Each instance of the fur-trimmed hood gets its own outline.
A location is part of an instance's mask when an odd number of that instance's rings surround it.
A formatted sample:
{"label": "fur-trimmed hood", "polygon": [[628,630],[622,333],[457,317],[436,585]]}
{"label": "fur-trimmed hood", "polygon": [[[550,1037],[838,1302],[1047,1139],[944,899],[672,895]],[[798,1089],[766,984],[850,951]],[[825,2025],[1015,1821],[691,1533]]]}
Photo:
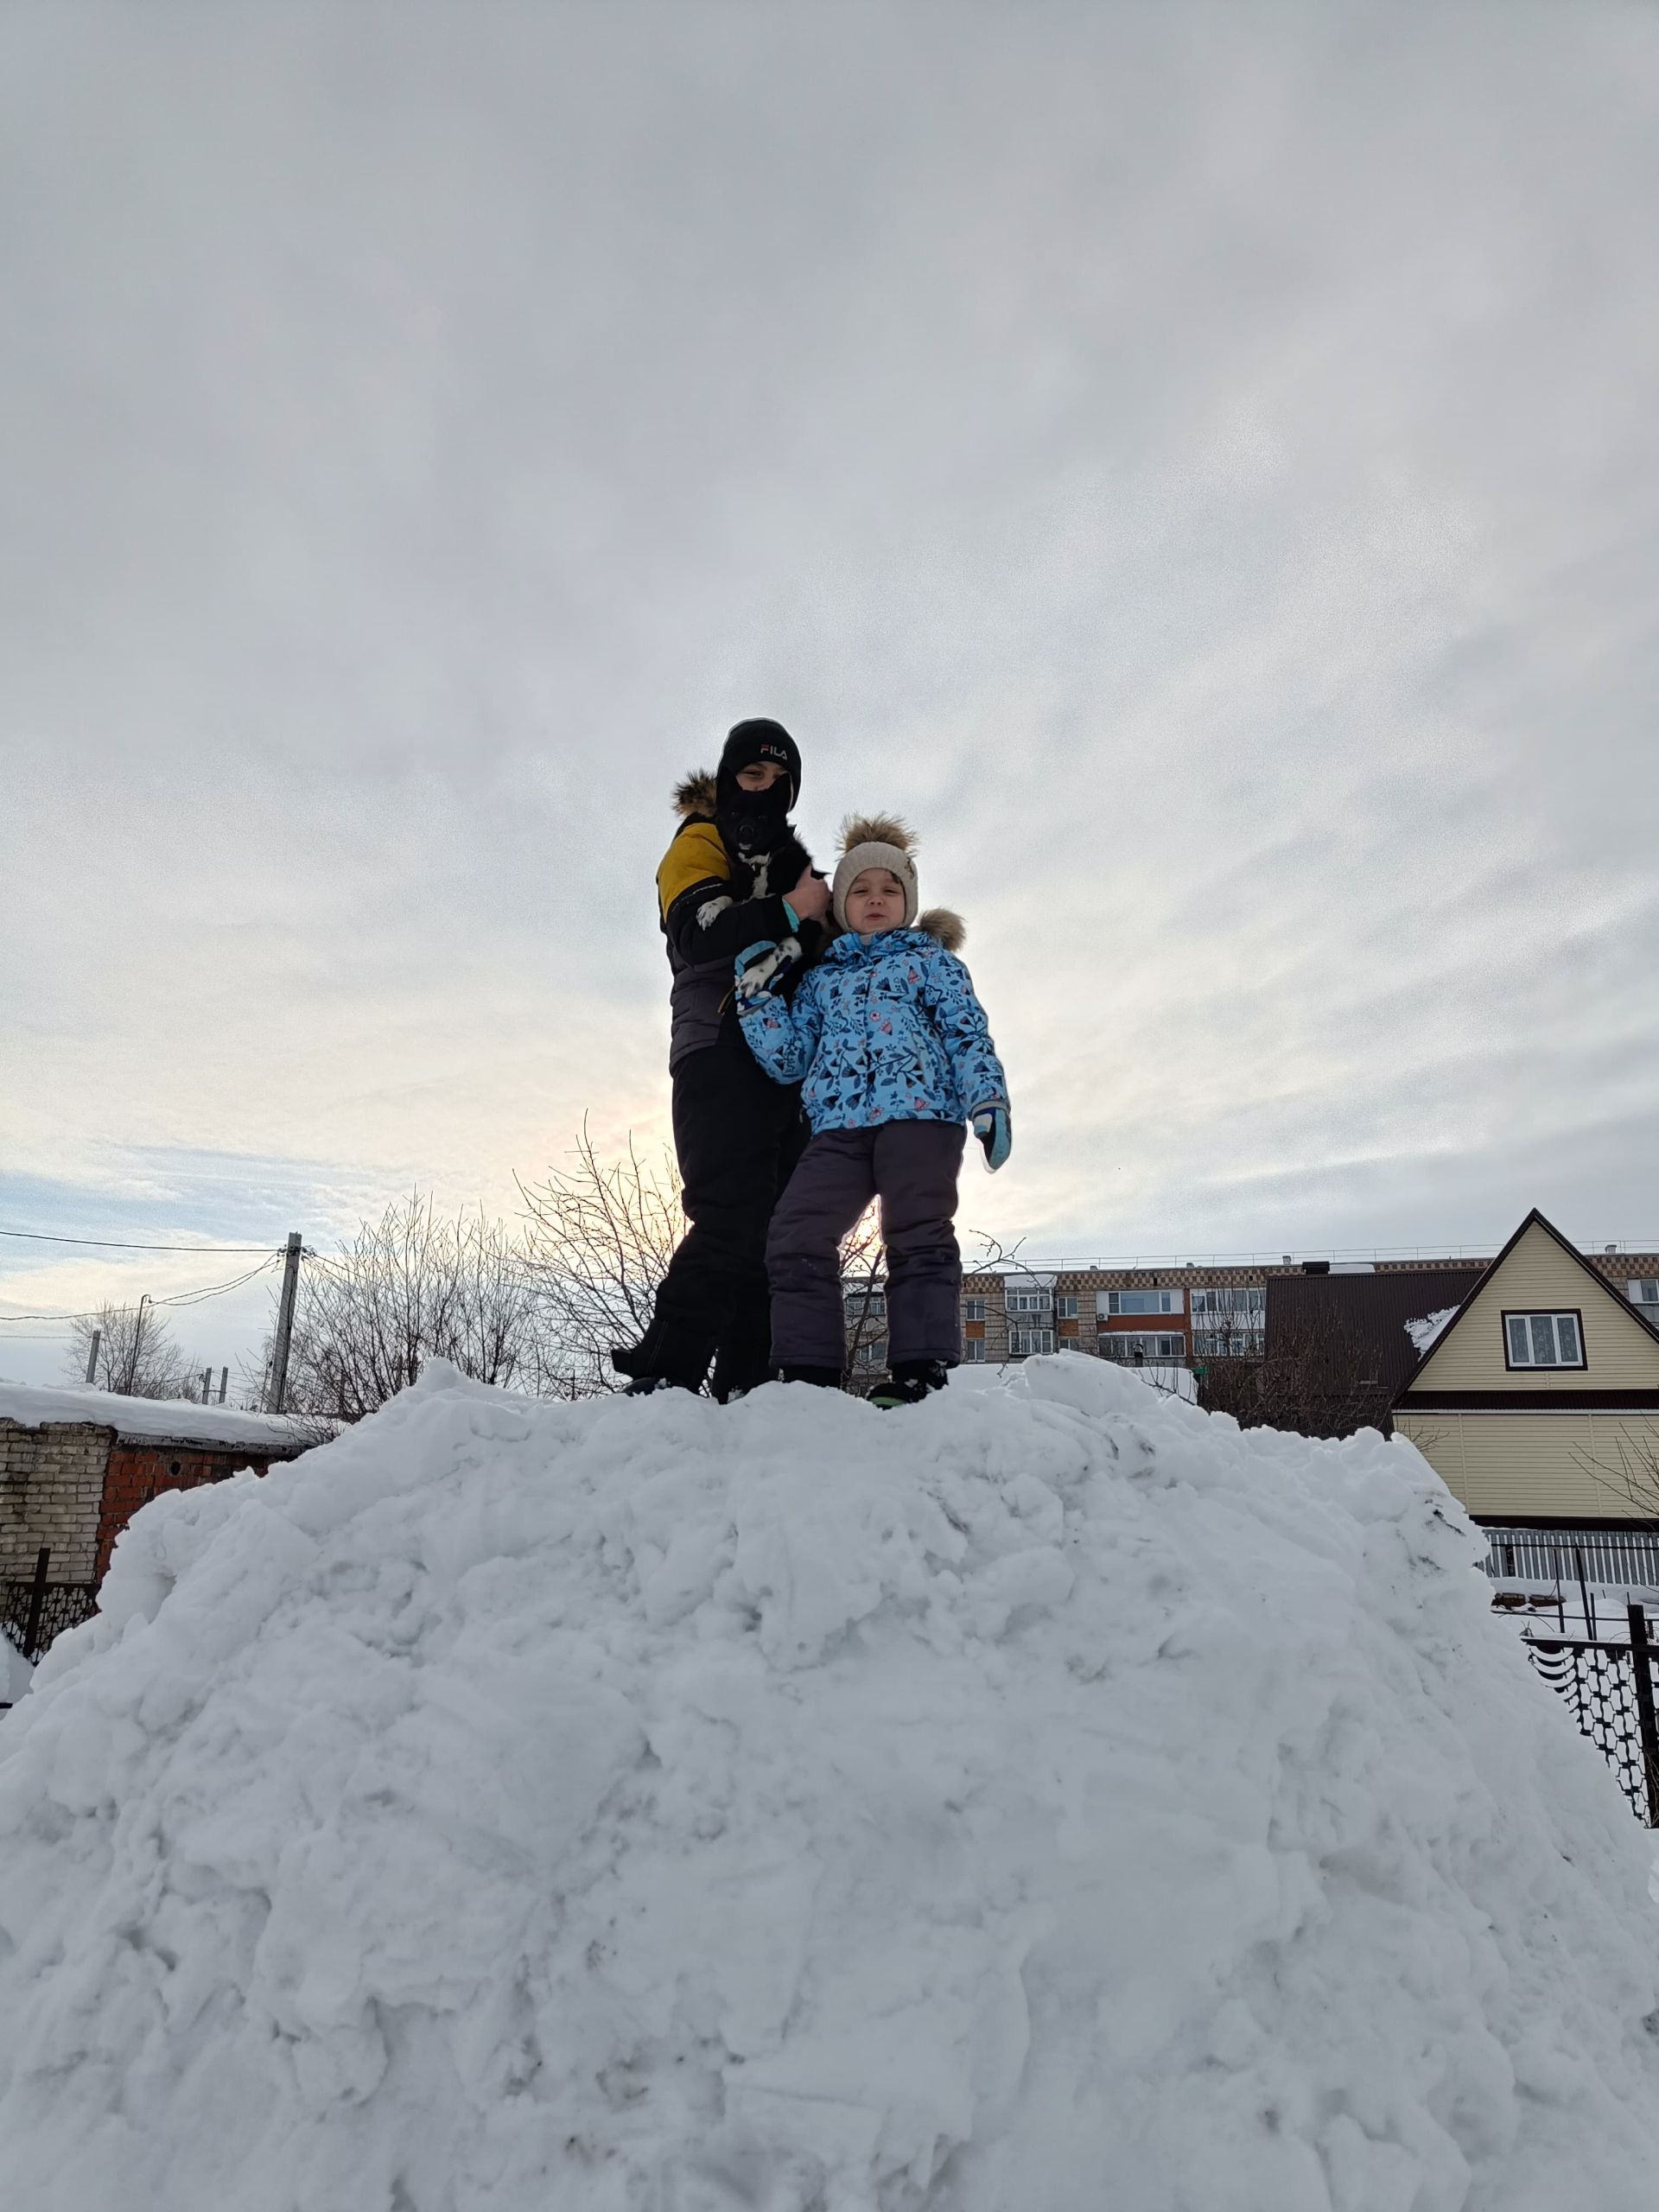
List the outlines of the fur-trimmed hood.
{"label": "fur-trimmed hood", "polygon": [[715,812],[715,776],[712,771],[693,771],[687,773],[674,787],[672,797],[673,810],[683,820],[713,819]]}
{"label": "fur-trimmed hood", "polygon": [[948,952],[959,953],[966,939],[965,921],[955,911],[944,907],[936,907],[925,911],[918,917],[914,927],[932,938]]}

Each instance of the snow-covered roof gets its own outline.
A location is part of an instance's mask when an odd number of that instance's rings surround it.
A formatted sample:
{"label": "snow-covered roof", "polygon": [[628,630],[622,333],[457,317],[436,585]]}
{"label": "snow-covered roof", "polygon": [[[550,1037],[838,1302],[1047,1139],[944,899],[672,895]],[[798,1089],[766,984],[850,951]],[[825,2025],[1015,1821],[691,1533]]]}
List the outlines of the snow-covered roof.
{"label": "snow-covered roof", "polygon": [[0,1381],[0,1419],[30,1427],[58,1423],[86,1423],[111,1427],[123,1438],[243,1446],[291,1452],[315,1441],[315,1425],[287,1416],[250,1412],[231,1407],[134,1397],[80,1386],[36,1387]]}
{"label": "snow-covered roof", "polygon": [[1457,1305],[1449,1305],[1421,1318],[1408,1319],[1403,1325],[1420,1356],[1426,1355],[1459,1310]]}

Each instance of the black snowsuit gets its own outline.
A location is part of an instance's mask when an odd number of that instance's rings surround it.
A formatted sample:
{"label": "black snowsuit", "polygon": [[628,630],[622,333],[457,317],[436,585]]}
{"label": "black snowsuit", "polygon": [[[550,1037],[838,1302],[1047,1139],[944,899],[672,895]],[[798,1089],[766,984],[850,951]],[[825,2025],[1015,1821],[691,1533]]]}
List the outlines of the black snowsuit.
{"label": "black snowsuit", "polygon": [[734,854],[716,819],[715,779],[695,776],[675,794],[682,823],[658,872],[659,912],[673,978],[670,1059],[674,1133],[690,1230],[673,1255],[642,1342],[613,1356],[620,1371],[700,1389],[713,1365],[713,1393],[720,1399],[766,1380],[772,1372],[766,1241],[772,1212],[807,1141],[798,1086],[776,1084],[754,1061],[737,1022],[734,985],[735,956],[755,942],[798,937],[806,960],[817,951],[823,932],[811,922],[792,931],[784,897],[810,862],[785,821],[769,852]]}

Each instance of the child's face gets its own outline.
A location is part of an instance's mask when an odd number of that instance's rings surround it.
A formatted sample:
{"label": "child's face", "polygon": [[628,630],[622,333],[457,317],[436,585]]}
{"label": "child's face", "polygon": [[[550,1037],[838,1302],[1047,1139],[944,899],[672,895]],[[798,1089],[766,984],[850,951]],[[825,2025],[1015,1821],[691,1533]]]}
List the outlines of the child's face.
{"label": "child's face", "polygon": [[904,887],[890,871],[878,868],[862,871],[849,887],[845,901],[849,926],[856,935],[866,936],[903,925],[906,903]]}
{"label": "child's face", "polygon": [[781,764],[774,761],[758,761],[738,769],[735,780],[740,788],[749,792],[762,792],[784,779],[786,772]]}

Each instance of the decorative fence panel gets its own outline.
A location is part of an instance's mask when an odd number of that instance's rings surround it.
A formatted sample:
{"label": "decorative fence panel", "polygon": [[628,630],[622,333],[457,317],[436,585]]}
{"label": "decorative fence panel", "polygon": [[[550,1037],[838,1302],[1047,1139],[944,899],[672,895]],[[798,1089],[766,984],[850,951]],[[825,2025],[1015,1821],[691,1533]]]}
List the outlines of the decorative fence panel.
{"label": "decorative fence panel", "polygon": [[29,1580],[0,1580],[0,1628],[26,1660],[35,1661],[58,1635],[91,1618],[96,1610],[95,1586],[90,1583],[54,1583],[49,1580],[50,1548],[42,1548],[38,1554],[35,1575]]}
{"label": "decorative fence panel", "polygon": [[1659,1726],[1656,1725],[1655,1656],[1643,1607],[1628,1607],[1629,1643],[1525,1635],[1522,1640],[1534,1669],[1565,1699],[1581,1732],[1593,1742],[1611,1766],[1638,1819],[1649,1827],[1659,1827]]}

